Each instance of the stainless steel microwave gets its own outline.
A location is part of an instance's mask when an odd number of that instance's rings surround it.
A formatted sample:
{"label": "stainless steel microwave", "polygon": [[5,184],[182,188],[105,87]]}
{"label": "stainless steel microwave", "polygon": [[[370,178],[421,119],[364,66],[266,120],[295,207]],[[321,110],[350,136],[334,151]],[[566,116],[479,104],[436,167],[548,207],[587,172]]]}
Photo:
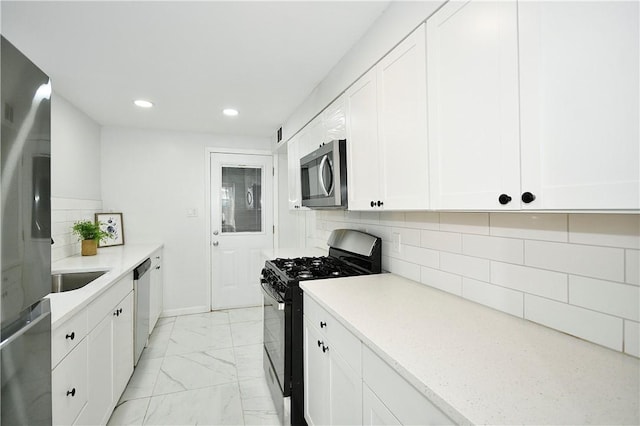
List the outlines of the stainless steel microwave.
{"label": "stainless steel microwave", "polygon": [[321,209],[347,209],[347,173],[346,150],[346,140],[334,140],[323,145],[300,160],[301,174],[301,189],[302,205],[310,208]]}

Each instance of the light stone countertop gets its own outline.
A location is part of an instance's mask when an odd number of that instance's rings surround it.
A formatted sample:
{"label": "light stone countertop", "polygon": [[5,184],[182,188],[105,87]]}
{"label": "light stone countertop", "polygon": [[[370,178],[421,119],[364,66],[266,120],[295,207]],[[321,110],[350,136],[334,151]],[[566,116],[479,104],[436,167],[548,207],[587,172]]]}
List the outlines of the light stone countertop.
{"label": "light stone countertop", "polygon": [[74,272],[99,271],[108,271],[107,273],[82,288],[60,293],[51,293],[47,296],[51,303],[52,329],[54,329],[76,313],[80,311],[117,281],[129,273],[158,249],[163,248],[161,243],[155,244],[130,244],[119,246],[99,248],[96,256],[85,256],[77,255],[59,260],[52,264],[52,274]]}
{"label": "light stone countertop", "polygon": [[453,420],[461,424],[640,424],[640,363],[638,359],[500,312],[392,274],[366,276],[301,282],[301,289],[331,313],[351,331]]}

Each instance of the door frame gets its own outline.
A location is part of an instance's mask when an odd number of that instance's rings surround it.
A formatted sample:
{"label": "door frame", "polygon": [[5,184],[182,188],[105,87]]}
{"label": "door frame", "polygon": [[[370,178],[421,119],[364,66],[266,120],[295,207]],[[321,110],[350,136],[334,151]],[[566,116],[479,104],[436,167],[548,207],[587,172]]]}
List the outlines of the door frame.
{"label": "door frame", "polygon": [[276,184],[278,175],[278,164],[277,155],[268,150],[248,149],[234,149],[224,148],[206,147],[204,156],[205,168],[205,230],[206,234],[205,243],[206,263],[207,291],[207,305],[210,312],[212,308],[212,249],[211,216],[211,158],[212,154],[262,155],[271,157],[273,170],[272,192],[273,202],[272,201],[274,231],[273,236],[273,244],[276,248],[277,235],[278,211],[277,207],[278,193],[278,185]]}

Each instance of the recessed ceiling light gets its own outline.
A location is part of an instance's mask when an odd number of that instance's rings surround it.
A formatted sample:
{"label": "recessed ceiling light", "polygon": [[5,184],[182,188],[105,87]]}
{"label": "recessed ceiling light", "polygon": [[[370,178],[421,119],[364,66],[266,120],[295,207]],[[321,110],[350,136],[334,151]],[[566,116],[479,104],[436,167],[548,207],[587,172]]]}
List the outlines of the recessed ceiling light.
{"label": "recessed ceiling light", "polygon": [[134,103],[136,106],[144,108],[149,108],[153,107],[154,104],[152,102],[145,100],[135,100]]}
{"label": "recessed ceiling light", "polygon": [[231,108],[227,108],[223,110],[223,114],[227,116],[236,116],[238,115],[238,111],[235,109]]}

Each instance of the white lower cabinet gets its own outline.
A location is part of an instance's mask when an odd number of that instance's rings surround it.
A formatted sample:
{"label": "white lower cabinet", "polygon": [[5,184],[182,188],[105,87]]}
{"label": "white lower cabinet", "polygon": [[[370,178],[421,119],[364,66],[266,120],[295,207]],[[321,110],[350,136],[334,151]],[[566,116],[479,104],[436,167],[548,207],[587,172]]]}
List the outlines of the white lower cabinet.
{"label": "white lower cabinet", "polygon": [[55,361],[62,359],[57,363],[53,362],[52,381],[53,425],[67,425],[71,424],[88,425],[106,424],[133,371],[133,280],[131,275],[113,284],[107,291],[96,299],[85,309],[52,331],[52,353]]}
{"label": "white lower cabinet", "polygon": [[304,299],[304,402],[305,418],[309,425],[397,425],[401,424],[424,425],[447,425],[455,423],[389,365],[378,356],[315,301],[305,294]]}
{"label": "white lower cabinet", "polygon": [[401,423],[376,395],[373,392],[366,384],[363,384],[363,425],[371,426],[378,425],[401,425]]}
{"label": "white lower cabinet", "polygon": [[[358,361],[355,369],[344,357],[351,359],[359,359],[360,342],[356,337],[348,333],[347,339],[352,340],[343,345],[344,328],[332,317],[310,299],[305,297],[304,351],[305,367],[305,418],[309,425],[362,425],[362,381]],[[356,353],[349,352],[354,344],[358,348]]]}
{"label": "white lower cabinet", "polygon": [[88,399],[87,374],[87,339],[83,338],[57,366],[52,370],[52,407],[53,423],[57,425],[68,425],[73,424],[78,415],[86,404]]}

